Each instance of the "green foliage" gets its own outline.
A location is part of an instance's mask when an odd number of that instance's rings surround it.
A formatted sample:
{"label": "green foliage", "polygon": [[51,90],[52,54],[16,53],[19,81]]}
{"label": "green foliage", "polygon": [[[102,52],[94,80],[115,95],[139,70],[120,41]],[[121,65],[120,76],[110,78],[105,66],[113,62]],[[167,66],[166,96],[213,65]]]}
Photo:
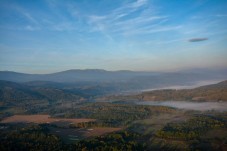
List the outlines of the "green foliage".
{"label": "green foliage", "polygon": [[72,146],[73,149],[83,150],[90,151],[134,151],[142,151],[146,150],[146,144],[141,143],[140,138],[141,140],[142,135],[135,133],[127,131],[123,131],[121,132],[109,134],[105,136],[100,136],[92,139],[80,141],[73,145]]}
{"label": "green foliage", "polygon": [[227,127],[227,126],[226,122],[219,119],[213,117],[203,116],[199,116],[182,123],[170,123],[166,125],[163,129],[159,130],[156,134],[156,136],[163,138],[173,139],[188,140],[199,138],[201,134],[211,129]]}
{"label": "green foliage", "polygon": [[25,151],[29,150],[33,151],[42,150],[50,151],[57,150],[62,150],[63,145],[62,144],[61,140],[56,136],[55,135],[47,134],[47,129],[43,126],[35,125],[31,125],[31,126],[19,128],[15,128],[9,132],[0,131],[1,135],[0,140],[0,150],[3,151],[14,151],[12,150],[19,151]]}
{"label": "green foliage", "polygon": [[[86,127],[98,125],[109,126],[113,127],[124,126],[130,124],[132,121],[144,119],[151,117],[153,115],[161,113],[171,113],[175,111],[174,109],[168,107],[158,106],[148,106],[123,104],[103,103],[95,102],[97,103],[91,103],[75,109],[68,109],[66,113],[64,115],[65,118],[90,118],[97,119],[97,121],[84,124],[76,125],[79,127]],[[60,111],[58,110],[52,110],[51,112],[52,116]],[[59,112],[65,112],[64,110]],[[88,125],[86,126],[80,126],[82,125]]]}

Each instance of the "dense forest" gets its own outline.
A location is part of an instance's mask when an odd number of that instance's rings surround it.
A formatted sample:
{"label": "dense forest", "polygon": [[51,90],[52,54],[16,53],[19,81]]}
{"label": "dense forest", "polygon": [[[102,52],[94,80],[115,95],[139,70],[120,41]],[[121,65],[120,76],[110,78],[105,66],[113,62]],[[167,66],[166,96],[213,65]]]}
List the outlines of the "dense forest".
{"label": "dense forest", "polygon": [[163,138],[174,139],[180,139],[180,140],[184,139],[186,140],[197,139],[204,133],[211,129],[220,128],[227,128],[227,121],[224,121],[224,120],[212,117],[204,116],[199,116],[182,123],[169,123],[163,128],[156,133],[156,136]]}

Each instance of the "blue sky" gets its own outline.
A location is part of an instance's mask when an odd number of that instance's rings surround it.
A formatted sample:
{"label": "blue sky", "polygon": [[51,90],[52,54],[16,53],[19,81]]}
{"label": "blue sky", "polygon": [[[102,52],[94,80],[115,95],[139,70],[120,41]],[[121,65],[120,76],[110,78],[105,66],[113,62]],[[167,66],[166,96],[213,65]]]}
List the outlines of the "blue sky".
{"label": "blue sky", "polygon": [[[155,71],[174,71],[183,69],[204,68],[227,68],[227,0],[111,0],[38,0],[34,1],[28,0],[0,0],[0,70],[6,70],[30,73],[48,73],[70,69],[95,69],[118,70]],[[194,38],[204,38],[207,40],[199,40]],[[196,40],[190,43],[191,38]]]}

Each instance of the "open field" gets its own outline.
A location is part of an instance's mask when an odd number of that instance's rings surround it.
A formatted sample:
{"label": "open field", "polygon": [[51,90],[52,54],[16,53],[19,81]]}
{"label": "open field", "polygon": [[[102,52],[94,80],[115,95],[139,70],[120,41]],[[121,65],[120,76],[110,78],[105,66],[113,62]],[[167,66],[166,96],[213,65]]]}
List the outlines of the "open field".
{"label": "open field", "polygon": [[65,128],[53,127],[49,127],[50,131],[50,133],[58,136],[62,138],[67,142],[70,142],[79,140],[90,137],[103,135],[109,133],[118,131],[122,129],[123,128],[117,128],[103,127],[85,128]]}
{"label": "open field", "polygon": [[54,124],[47,127],[50,131],[50,133],[58,136],[62,138],[67,142],[70,142],[79,140],[90,137],[103,135],[109,133],[118,131],[122,129],[122,128],[101,127],[83,128],[70,128],[69,126],[72,124],[95,121],[95,119],[79,118],[53,118],[48,115],[43,115],[40,114],[36,115],[16,115],[3,119],[0,123],[15,123],[13,124],[22,123],[28,123],[43,124],[45,123],[50,124]]}
{"label": "open field", "polygon": [[63,123],[75,123],[73,124],[84,122],[95,121],[95,119],[79,118],[81,119],[77,118],[53,118],[49,116],[51,115],[43,115],[40,114],[36,115],[16,115],[9,117],[6,118],[1,121],[1,123],[35,123],[39,124],[44,123],[54,123],[58,124]]}

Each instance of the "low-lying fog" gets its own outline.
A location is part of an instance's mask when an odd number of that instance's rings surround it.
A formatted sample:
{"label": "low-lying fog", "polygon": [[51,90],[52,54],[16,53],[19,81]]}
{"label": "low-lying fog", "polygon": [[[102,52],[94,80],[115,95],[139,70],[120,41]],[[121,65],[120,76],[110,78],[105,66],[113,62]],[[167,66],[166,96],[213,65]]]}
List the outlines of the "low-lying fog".
{"label": "low-lying fog", "polygon": [[167,106],[182,109],[194,110],[203,111],[213,110],[220,111],[227,111],[227,102],[197,102],[181,101],[144,101],[142,102],[136,102],[136,104],[143,105],[161,106]]}
{"label": "low-lying fog", "polygon": [[187,84],[183,85],[175,85],[164,87],[159,88],[145,89],[141,91],[143,92],[156,90],[169,89],[179,89],[177,90],[182,89],[191,89],[196,88],[202,86],[213,84],[220,83],[218,82],[224,81],[219,79],[217,80],[209,80],[199,81],[194,83],[190,85]]}

